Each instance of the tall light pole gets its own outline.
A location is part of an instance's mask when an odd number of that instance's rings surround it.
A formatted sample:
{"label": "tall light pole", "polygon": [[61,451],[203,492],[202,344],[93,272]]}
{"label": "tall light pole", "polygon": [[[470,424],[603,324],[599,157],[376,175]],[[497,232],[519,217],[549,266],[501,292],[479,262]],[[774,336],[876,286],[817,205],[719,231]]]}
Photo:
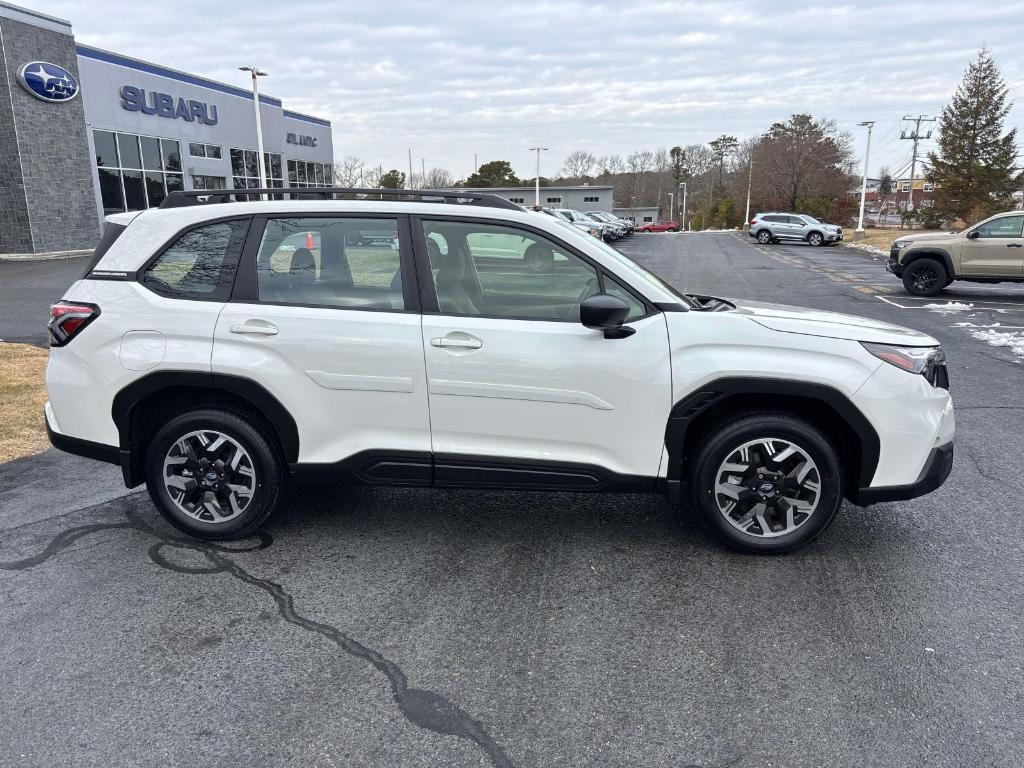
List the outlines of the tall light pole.
{"label": "tall light pole", "polygon": [[746,203],[746,207],[744,219],[744,228],[749,227],[752,180],[753,156],[753,149],[752,149],[749,161],[748,176],[748,185]]}
{"label": "tall light pole", "polygon": [[539,146],[530,148],[530,151],[534,151],[537,153],[536,162],[535,196],[535,208],[540,209],[540,159],[542,150],[547,152],[548,148]]}
{"label": "tall light pole", "polygon": [[865,121],[858,123],[858,126],[867,127],[867,141],[865,153],[863,174],[858,223],[855,234],[858,238],[864,236],[864,217],[866,194],[866,187],[868,175],[870,149],[872,132],[874,121]]}
{"label": "tall light pole", "polygon": [[260,188],[267,188],[264,155],[260,108],[258,86],[258,77],[267,76],[267,72],[261,71],[257,66],[244,66],[239,68],[240,71],[247,71],[251,73],[256,128],[258,161],[259,183]]}
{"label": "tall light pole", "polygon": [[683,189],[682,198],[682,207],[680,227],[681,231],[686,231],[687,200],[687,194],[688,190],[687,186],[687,182],[682,182],[678,185]]}
{"label": "tall light pole", "polygon": [[413,189],[412,180],[412,162],[411,147],[408,150],[408,164],[409,174],[406,189]]}

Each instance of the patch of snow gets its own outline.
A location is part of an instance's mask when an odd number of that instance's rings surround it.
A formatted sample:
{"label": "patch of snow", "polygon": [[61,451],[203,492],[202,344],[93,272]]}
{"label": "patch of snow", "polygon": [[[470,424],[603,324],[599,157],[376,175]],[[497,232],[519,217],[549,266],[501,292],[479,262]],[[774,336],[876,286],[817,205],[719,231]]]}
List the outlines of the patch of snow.
{"label": "patch of snow", "polygon": [[971,335],[976,339],[984,342],[992,346],[1009,348],[1012,353],[1024,359],[1024,331],[998,331],[990,328],[983,330],[977,330],[971,331]]}
{"label": "patch of snow", "polygon": [[889,256],[889,251],[877,247],[870,244],[844,240],[841,244],[849,247],[854,248],[876,255]]}
{"label": "patch of snow", "polygon": [[943,304],[935,304],[937,303],[923,305],[922,308],[940,312],[955,312],[968,311],[974,308],[973,304],[967,304],[959,302],[947,302]]}

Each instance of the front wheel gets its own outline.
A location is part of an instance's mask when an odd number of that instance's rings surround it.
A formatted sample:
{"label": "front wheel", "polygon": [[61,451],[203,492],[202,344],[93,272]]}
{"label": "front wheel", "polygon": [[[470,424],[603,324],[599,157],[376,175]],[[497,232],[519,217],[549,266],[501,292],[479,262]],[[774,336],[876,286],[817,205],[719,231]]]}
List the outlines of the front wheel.
{"label": "front wheel", "polygon": [[842,467],[835,449],[821,431],[808,422],[788,413],[746,415],[723,424],[704,441],[693,464],[689,479],[690,497],[722,541],[731,548],[748,553],[780,554],[803,547],[825,530],[834,518],[842,500]]}
{"label": "front wheel", "polygon": [[823,235],[817,232],[812,232],[808,237],[808,242],[811,246],[815,247],[819,247],[823,245],[824,241]]}
{"label": "front wheel", "polygon": [[912,262],[904,268],[902,279],[905,289],[914,296],[933,296],[937,294],[947,285],[950,278],[943,265],[934,259],[928,258],[921,258]]}
{"label": "front wheel", "polygon": [[759,243],[764,245],[772,243],[772,237],[771,233],[767,230],[762,230],[758,232],[756,238]]}
{"label": "front wheel", "polygon": [[233,412],[214,408],[206,408],[176,416],[161,428],[150,443],[146,458],[146,479],[148,492],[157,508],[170,524],[197,539],[224,540],[240,538],[250,535],[262,526],[279,505],[283,493],[284,471],[282,463],[263,431],[246,419]]}

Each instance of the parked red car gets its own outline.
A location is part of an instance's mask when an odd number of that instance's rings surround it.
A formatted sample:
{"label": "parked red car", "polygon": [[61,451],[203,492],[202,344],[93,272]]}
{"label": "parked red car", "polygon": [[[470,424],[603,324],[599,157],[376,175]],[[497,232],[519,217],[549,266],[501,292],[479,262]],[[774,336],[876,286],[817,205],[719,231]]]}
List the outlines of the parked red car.
{"label": "parked red car", "polygon": [[672,220],[655,223],[651,222],[640,225],[635,228],[635,232],[641,233],[662,232],[678,232],[680,228],[679,222]]}

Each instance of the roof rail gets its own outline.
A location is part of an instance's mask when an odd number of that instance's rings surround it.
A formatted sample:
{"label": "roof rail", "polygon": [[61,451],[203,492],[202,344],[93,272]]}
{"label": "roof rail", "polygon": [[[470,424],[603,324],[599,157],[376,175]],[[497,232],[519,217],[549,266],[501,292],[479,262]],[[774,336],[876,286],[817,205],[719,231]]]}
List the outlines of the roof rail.
{"label": "roof rail", "polygon": [[266,199],[316,200],[410,198],[425,202],[435,202],[516,210],[521,210],[519,205],[492,194],[448,189],[443,190],[325,187],[285,188],[232,189],[196,191],[171,191],[160,205],[161,209],[220,203],[256,201]]}

